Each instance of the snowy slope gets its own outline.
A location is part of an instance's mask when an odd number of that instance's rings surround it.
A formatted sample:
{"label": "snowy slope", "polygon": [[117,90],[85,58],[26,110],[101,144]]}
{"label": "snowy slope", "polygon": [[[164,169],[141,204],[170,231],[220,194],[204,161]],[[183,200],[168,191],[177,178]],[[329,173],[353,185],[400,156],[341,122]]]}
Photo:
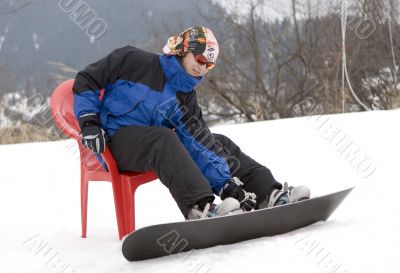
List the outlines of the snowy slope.
{"label": "snowy slope", "polygon": [[[0,146],[1,185],[0,198],[1,215],[0,236],[0,272],[120,272],[222,272],[279,272],[361,272],[398,272],[396,258],[400,258],[400,227],[398,193],[400,189],[398,168],[400,145],[400,131],[397,126],[400,115],[400,110],[299,118],[215,127],[212,131],[226,134],[239,144],[245,152],[269,167],[280,182],[287,181],[292,185],[304,183],[310,186],[314,196],[357,185],[353,192],[327,222],[318,223],[300,230],[271,238],[262,238],[227,246],[219,246],[203,250],[197,250],[181,256],[172,256],[129,264],[122,256],[118,238],[110,183],[103,182],[91,183],[89,195],[88,239],[80,239],[79,168],[75,144],[72,140],[46,143],[7,145]],[[139,227],[164,222],[183,220],[167,189],[158,181],[141,186],[137,192],[137,223]]]}

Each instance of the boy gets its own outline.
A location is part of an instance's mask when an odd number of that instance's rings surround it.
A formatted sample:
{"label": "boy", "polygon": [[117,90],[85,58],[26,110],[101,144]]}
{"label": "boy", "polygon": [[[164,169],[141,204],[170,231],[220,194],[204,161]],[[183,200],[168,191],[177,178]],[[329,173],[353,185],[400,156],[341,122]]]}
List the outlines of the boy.
{"label": "boy", "polygon": [[[203,119],[194,88],[201,82],[209,70],[215,67],[219,51],[218,43],[212,31],[205,27],[193,27],[169,39],[161,56],[130,46],[117,49],[104,58],[90,65],[76,75],[74,86],[74,111],[81,129],[83,144],[96,153],[102,153],[108,144],[120,171],[154,171],[169,190],[185,218],[189,220],[241,212],[293,202],[309,198],[310,192],[306,186],[292,187],[283,186],[275,180],[270,170],[243,153],[238,146],[225,136],[211,133]],[[222,202],[218,207],[213,204],[215,194],[221,197]],[[105,89],[103,99],[99,100],[99,89]]]}

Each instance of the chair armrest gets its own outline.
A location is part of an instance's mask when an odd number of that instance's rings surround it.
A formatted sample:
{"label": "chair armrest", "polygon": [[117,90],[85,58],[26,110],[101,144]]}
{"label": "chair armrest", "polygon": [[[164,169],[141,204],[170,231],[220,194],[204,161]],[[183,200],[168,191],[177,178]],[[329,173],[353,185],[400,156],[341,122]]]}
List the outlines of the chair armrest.
{"label": "chair armrest", "polygon": [[119,174],[119,171],[115,160],[111,152],[107,146],[106,147],[104,153],[101,154],[101,155],[107,166],[110,173],[113,174]]}

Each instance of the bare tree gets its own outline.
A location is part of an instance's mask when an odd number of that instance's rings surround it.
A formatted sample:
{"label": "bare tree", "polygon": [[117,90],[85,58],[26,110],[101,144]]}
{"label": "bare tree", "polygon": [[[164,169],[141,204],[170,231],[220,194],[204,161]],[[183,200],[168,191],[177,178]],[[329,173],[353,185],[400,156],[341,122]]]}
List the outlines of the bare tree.
{"label": "bare tree", "polygon": [[[321,60],[317,54],[320,50],[322,37],[318,35],[321,30],[311,9],[307,9],[305,5],[301,6],[301,15],[299,9],[300,5],[295,1],[291,1],[291,17],[275,22],[266,22],[263,10],[268,1],[260,0],[246,0],[250,11],[245,15],[240,15],[238,9],[229,14],[221,10],[219,16],[229,29],[227,36],[221,38],[223,51],[221,51],[219,69],[217,73],[213,73],[208,83],[210,89],[220,97],[219,104],[223,107],[222,115],[226,116],[229,113],[240,116],[246,121],[251,121],[293,116],[293,106],[319,90],[323,90],[325,85],[316,78],[316,67],[320,66]],[[215,111],[207,113],[218,115]]]}
{"label": "bare tree", "polygon": [[[349,75],[349,79],[342,77],[342,62],[343,58],[341,6],[334,3],[315,3],[291,0],[290,5],[290,15],[274,22],[267,21],[264,12],[268,2],[263,0],[246,0],[239,3],[247,5],[249,11],[243,15],[243,5],[228,12],[222,7],[218,12],[219,25],[223,25],[224,31],[218,37],[222,48],[219,59],[218,69],[210,74],[203,89],[208,93],[201,102],[207,106],[206,115],[212,115],[216,119],[230,117],[237,120],[250,121],[310,114],[306,109],[295,107],[308,98],[312,98],[315,102],[322,106],[326,113],[342,112],[342,101],[346,103],[345,111],[363,110],[358,100],[372,109],[387,109],[397,106],[399,99],[398,68],[397,64],[399,44],[398,3],[393,0],[383,3],[378,0],[360,0],[348,8],[345,50],[347,57],[346,67]],[[366,23],[373,23],[376,29],[366,37],[365,32]],[[207,20],[211,20],[208,14],[202,14]],[[345,79],[345,88],[343,94],[342,85]]]}

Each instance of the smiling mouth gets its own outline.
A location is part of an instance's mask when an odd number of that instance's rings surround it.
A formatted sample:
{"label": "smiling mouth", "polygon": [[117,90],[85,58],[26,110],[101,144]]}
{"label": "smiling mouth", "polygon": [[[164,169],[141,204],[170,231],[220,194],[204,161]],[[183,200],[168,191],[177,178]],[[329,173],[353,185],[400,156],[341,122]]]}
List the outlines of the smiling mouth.
{"label": "smiling mouth", "polygon": [[201,75],[201,73],[195,69],[191,69],[193,70],[195,74],[200,75]]}

